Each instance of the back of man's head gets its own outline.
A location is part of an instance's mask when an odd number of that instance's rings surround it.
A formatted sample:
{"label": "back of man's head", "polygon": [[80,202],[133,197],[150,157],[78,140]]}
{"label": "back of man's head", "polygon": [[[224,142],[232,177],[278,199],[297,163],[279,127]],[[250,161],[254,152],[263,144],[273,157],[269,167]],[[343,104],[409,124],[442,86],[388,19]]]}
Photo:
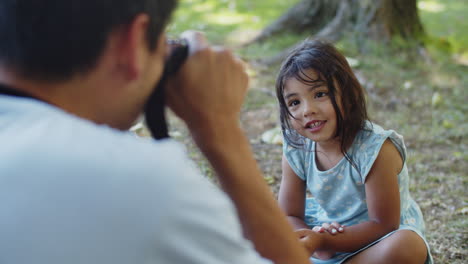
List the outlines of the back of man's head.
{"label": "back of man's head", "polygon": [[139,13],[147,13],[150,17],[150,25],[147,33],[150,48],[155,48],[157,39],[163,30],[176,4],[176,0],[0,0],[0,64],[27,78],[39,80],[59,81],[64,80],[77,73],[85,73],[93,67],[103,50],[110,32],[120,26],[127,24]]}

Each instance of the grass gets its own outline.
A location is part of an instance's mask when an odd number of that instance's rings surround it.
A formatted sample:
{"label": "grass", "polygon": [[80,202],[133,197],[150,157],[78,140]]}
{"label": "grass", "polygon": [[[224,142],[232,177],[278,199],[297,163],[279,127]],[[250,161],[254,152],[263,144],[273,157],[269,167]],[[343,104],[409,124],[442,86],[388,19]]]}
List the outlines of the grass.
{"label": "grass", "polygon": [[463,0],[450,0],[442,1],[426,0],[424,1],[419,1],[418,6],[420,10],[421,18],[426,28],[426,31],[433,37],[433,41],[437,44],[438,47],[444,47],[454,53],[462,53],[468,56],[468,36],[465,31],[468,27],[468,20],[465,19],[466,16],[467,2]]}
{"label": "grass", "polygon": [[259,1],[237,0],[181,0],[173,20],[168,29],[172,34],[176,35],[188,29],[200,30],[206,32],[208,39],[213,43],[227,45],[225,44],[235,43],[245,37],[249,37],[260,30],[276,17],[280,15],[282,11],[298,1],[299,0],[279,0]]}
{"label": "grass", "polygon": [[[410,174],[412,195],[422,208],[425,217],[427,234],[436,263],[465,263],[468,255],[468,198],[466,194],[468,183],[468,143],[467,138],[468,124],[466,116],[468,112],[467,96],[468,78],[468,22],[464,17],[468,10],[468,6],[464,0],[418,1],[421,19],[429,36],[423,57],[394,52],[379,44],[369,43],[372,52],[361,54],[350,39],[344,39],[335,45],[347,56],[356,59],[359,63],[355,70],[368,94],[369,110],[372,119],[387,128],[392,128],[404,135],[409,154],[408,167]],[[176,35],[185,30],[192,28],[205,31],[210,41],[234,47],[245,38],[250,38],[298,0],[249,1],[245,0],[189,0],[182,1],[170,29],[170,34]],[[276,126],[278,117],[274,91],[274,82],[278,64],[271,67],[250,63],[251,86],[241,118],[266,179],[275,193],[278,188],[280,169],[281,146],[264,144],[259,140],[263,132]],[[261,57],[271,56],[302,39],[306,36],[286,33],[261,44],[255,44],[234,51],[246,60],[252,62]],[[171,128],[180,132],[177,139],[187,144],[191,156],[205,174],[214,179],[212,171],[188,138],[188,133],[178,121],[171,118]]]}

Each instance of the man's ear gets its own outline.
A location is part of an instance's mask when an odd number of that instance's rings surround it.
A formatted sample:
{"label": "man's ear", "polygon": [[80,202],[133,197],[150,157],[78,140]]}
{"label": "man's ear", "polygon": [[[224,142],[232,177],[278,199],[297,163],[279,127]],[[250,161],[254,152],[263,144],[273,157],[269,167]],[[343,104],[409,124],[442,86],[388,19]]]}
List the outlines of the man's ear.
{"label": "man's ear", "polygon": [[137,80],[142,72],[148,58],[148,53],[150,52],[147,39],[147,32],[149,25],[150,19],[147,14],[139,14],[128,24],[119,30],[118,61],[119,71],[129,80]]}

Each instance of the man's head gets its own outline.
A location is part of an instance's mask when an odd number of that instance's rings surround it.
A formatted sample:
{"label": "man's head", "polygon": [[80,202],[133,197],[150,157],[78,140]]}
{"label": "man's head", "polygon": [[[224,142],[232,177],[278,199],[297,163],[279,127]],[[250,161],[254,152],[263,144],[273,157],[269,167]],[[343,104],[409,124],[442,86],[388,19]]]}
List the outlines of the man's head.
{"label": "man's head", "polygon": [[0,63],[13,69],[21,75],[40,80],[65,80],[77,73],[84,73],[94,66],[103,50],[110,33],[114,30],[131,22],[137,14],[146,13],[150,18],[147,34],[148,42],[150,49],[156,48],[157,39],[162,32],[176,4],[176,0],[35,0],[1,0],[0,5]]}
{"label": "man's head", "polygon": [[161,75],[166,51],[164,29],[176,4],[176,0],[0,0],[0,82],[28,92],[65,110],[89,120],[121,129],[128,129],[141,112],[147,99]]}

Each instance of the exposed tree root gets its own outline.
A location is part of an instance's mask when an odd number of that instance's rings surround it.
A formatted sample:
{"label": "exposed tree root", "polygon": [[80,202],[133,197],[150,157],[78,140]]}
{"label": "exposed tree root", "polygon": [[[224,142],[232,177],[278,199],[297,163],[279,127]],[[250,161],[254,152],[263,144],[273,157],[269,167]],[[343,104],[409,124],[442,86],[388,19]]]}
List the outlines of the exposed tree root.
{"label": "exposed tree root", "polygon": [[[424,31],[417,12],[416,0],[377,0],[373,1],[359,0],[302,0],[269,26],[264,29],[260,35],[246,45],[263,41],[279,33],[289,31],[298,32],[310,32],[311,39],[325,40],[331,42],[336,42],[346,33],[353,33],[354,38],[360,47],[364,40],[370,38],[387,44],[392,38],[396,36],[408,41],[415,41],[422,44],[424,36]],[[268,58],[264,58],[258,61],[268,65],[275,64],[284,59],[297,45],[293,45],[274,56]]]}
{"label": "exposed tree root", "polygon": [[[350,5],[348,0],[343,0],[336,11],[336,15],[316,34],[309,39],[324,40],[330,42],[336,42],[342,37],[344,32],[348,29],[347,22],[349,22],[352,15],[350,11]],[[274,56],[267,58],[261,59],[262,63],[269,65],[275,64],[281,61],[290,53],[296,48],[298,44],[296,44],[286,49]]]}

